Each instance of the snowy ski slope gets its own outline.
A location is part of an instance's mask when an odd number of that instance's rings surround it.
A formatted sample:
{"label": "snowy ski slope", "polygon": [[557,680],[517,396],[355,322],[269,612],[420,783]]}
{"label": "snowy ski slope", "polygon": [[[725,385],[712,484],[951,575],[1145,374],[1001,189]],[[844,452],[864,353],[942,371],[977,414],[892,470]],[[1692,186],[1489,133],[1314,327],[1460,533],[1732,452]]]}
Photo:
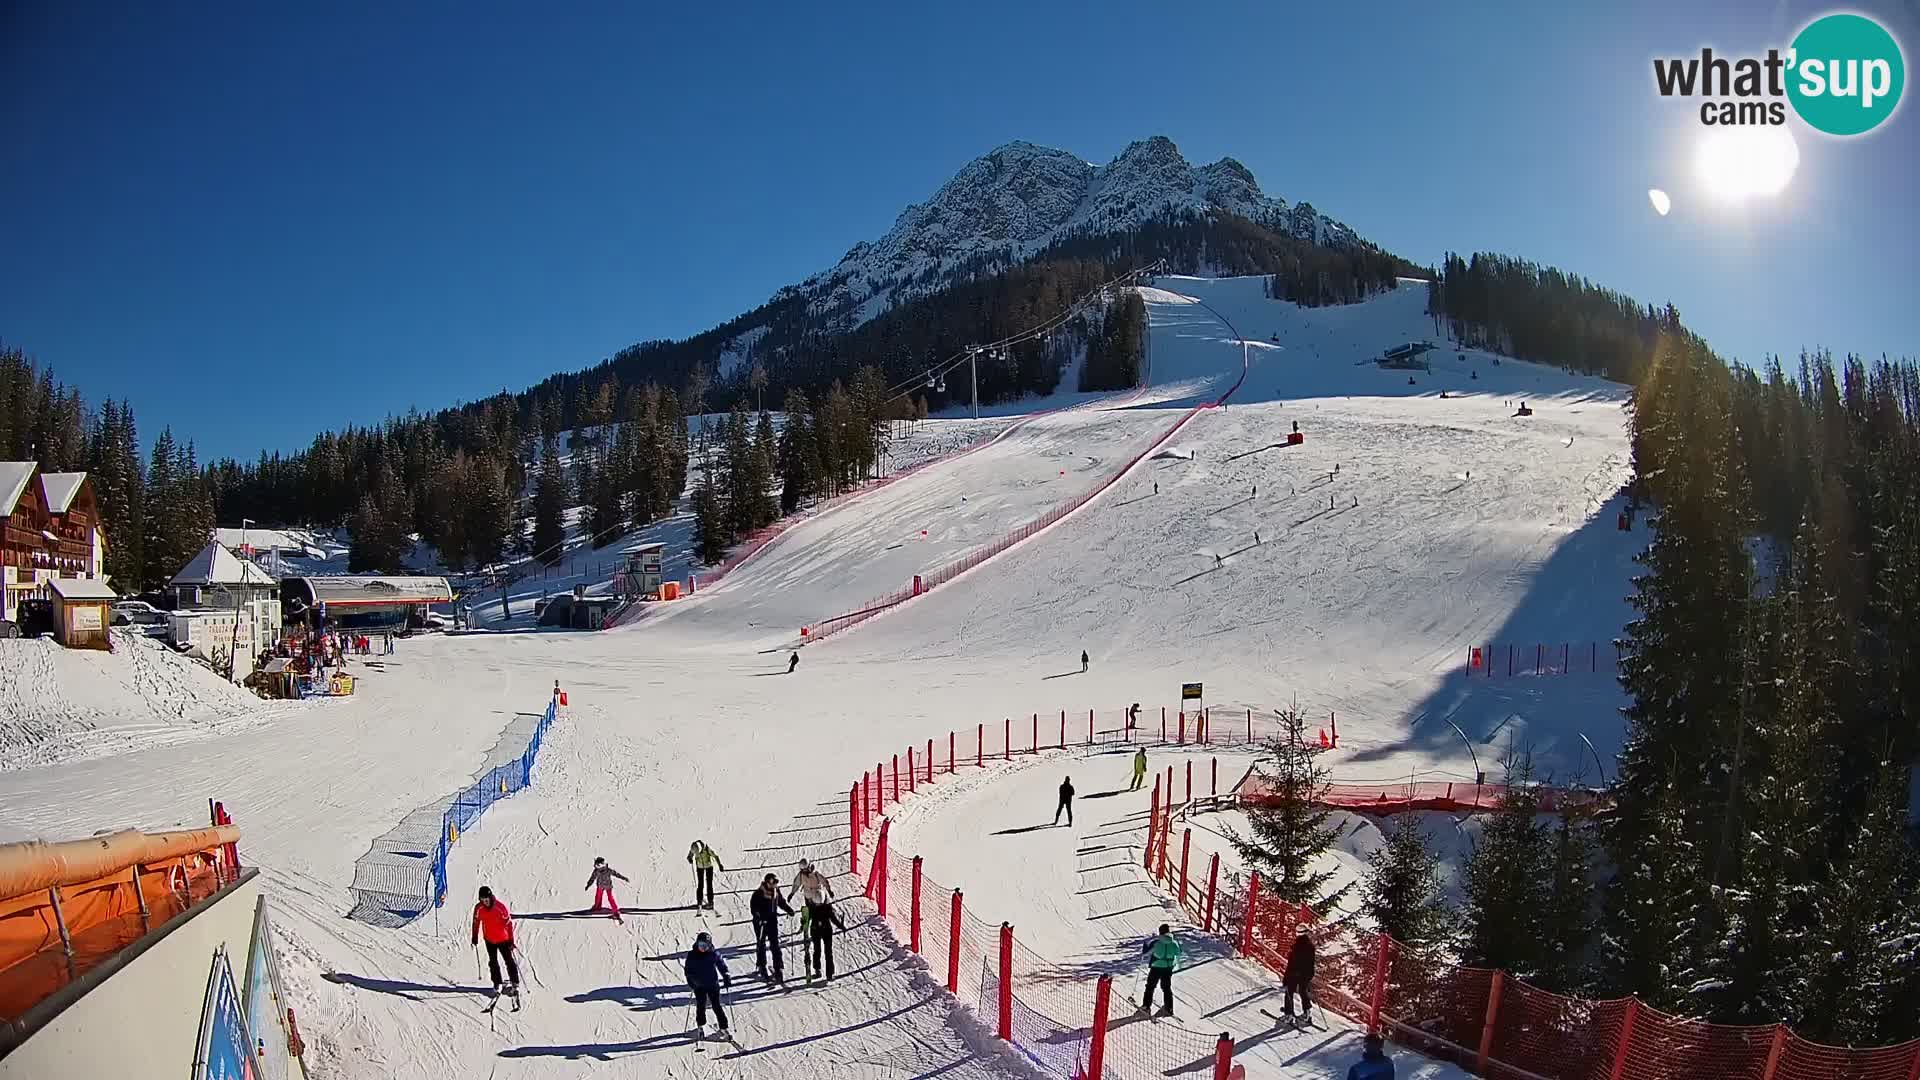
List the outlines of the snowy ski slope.
{"label": "snowy ski slope", "polygon": [[[1484,766],[1514,737],[1559,770],[1576,768],[1578,733],[1608,752],[1618,742],[1618,691],[1606,676],[1467,681],[1457,669],[1469,642],[1608,639],[1619,631],[1634,536],[1615,531],[1608,501],[1627,475],[1621,387],[1516,362],[1443,352],[1417,381],[1356,363],[1392,344],[1432,336],[1417,286],[1348,308],[1308,310],[1264,299],[1258,280],[1165,279],[1152,292],[1152,389],[1036,419],[999,442],[843,504],[794,528],[712,590],[605,634],[509,633],[417,639],[364,675],[358,694],[212,739],[0,774],[0,840],[198,821],[209,795],[224,799],[243,828],[243,856],[261,867],[290,951],[287,974],[314,1062],[331,1077],[857,1077],[1021,1075],[1024,1071],[892,947],[853,900],[832,987],[771,992],[754,984],[744,895],[766,871],[788,879],[803,853],[838,875],[846,870],[845,785],[855,773],[913,741],[1031,710],[1173,704],[1182,680],[1205,680],[1210,704],[1340,710],[1343,778],[1470,773],[1453,721],[1475,737]],[[461,787],[515,714],[538,712],[557,678],[571,697],[525,791],[493,807],[453,850],[449,907],[394,931],[346,920],[353,861],[411,810]],[[1242,347],[1192,296],[1202,298],[1256,343],[1244,386],[1081,511],[938,589],[803,652],[797,674],[783,674],[799,627],[887,591],[1103,481],[1190,406],[1240,378]],[[522,1012],[483,1016],[465,899],[485,882],[518,911],[534,979]],[[734,1025],[744,1048],[691,1046],[679,958],[698,929],[711,929],[735,969]],[[1059,881],[1028,873],[1033,852],[988,842],[991,829],[967,815],[921,837],[930,864],[973,834],[974,887],[1017,909],[1019,883]],[[574,917],[594,855],[627,873],[625,922]],[[1250,1077],[1343,1076],[1349,1044],[1334,1041],[1314,1055],[1248,1053]],[[717,914],[694,914],[685,852],[700,837],[726,859]],[[1032,893],[1058,912],[1036,949],[1085,949],[1083,898]],[[1296,420],[1305,444],[1236,457],[1279,441]],[[1243,996],[1233,983],[1194,980],[1194,993]],[[1524,397],[1538,412],[1523,420],[1505,403]],[[1139,932],[1132,919],[1112,921],[1115,939]],[[1024,792],[993,799],[1026,814]]]}

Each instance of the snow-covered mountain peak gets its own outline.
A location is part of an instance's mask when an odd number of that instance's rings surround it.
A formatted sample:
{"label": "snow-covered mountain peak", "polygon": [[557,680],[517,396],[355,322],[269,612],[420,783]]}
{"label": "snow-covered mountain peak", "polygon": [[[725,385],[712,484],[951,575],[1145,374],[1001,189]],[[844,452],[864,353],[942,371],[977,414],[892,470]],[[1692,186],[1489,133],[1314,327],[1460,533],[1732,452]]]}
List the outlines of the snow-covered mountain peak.
{"label": "snow-covered mountain peak", "polygon": [[1294,206],[1263,193],[1250,170],[1230,157],[1196,169],[1167,136],[1154,136],[1131,144],[1105,166],[1091,165],[1073,153],[1024,141],[1011,141],[966,164],[925,202],[908,206],[881,239],[857,244],[835,265],[775,297],[805,296],[810,308],[845,329],[860,324],[905,299],[931,292],[972,274],[995,271],[1030,258],[1058,240],[1074,235],[1101,235],[1129,231],[1166,214],[1209,214],[1222,210],[1316,243],[1342,248],[1360,242],[1351,229],[1323,217],[1305,203]]}

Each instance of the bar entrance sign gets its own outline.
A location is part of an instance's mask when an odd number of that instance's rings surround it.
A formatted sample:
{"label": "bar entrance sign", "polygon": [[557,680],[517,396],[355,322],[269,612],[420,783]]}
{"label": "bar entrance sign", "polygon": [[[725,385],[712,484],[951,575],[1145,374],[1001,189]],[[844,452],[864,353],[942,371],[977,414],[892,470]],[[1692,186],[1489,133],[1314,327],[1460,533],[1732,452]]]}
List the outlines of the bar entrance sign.
{"label": "bar entrance sign", "polygon": [[1203,688],[1202,683],[1198,682],[1183,683],[1181,692],[1182,710],[1186,712],[1186,703],[1190,701],[1197,702],[1201,701]]}

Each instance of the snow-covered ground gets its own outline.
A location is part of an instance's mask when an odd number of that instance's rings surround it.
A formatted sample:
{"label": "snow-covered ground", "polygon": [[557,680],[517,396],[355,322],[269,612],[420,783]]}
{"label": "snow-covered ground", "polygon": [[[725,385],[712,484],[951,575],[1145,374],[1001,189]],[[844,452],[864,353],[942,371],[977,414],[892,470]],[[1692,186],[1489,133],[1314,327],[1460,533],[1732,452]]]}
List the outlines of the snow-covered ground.
{"label": "snow-covered ground", "polygon": [[249,725],[270,722],[300,710],[298,702],[267,702],[215,675],[208,667],[135,630],[122,628],[113,631],[113,651],[69,650],[48,639],[0,639],[0,768],[1,772],[232,734]]}
{"label": "snow-covered ground", "polygon": [[[914,742],[1014,714],[1174,703],[1181,682],[1204,680],[1210,705],[1267,710],[1290,701],[1339,715],[1341,778],[1463,777],[1472,771],[1449,719],[1473,737],[1485,767],[1514,739],[1553,771],[1577,768],[1582,733],[1606,753],[1618,745],[1618,690],[1606,675],[1467,680],[1459,665],[1470,643],[1605,640],[1619,633],[1635,536],[1616,532],[1607,502],[1627,475],[1622,388],[1521,363],[1447,351],[1416,379],[1355,362],[1432,331],[1417,287],[1348,308],[1308,310],[1265,299],[1259,280],[1164,279],[1152,294],[1152,390],[1034,419],[994,443],[827,509],[790,530],[712,589],[604,634],[500,633],[417,638],[362,678],[357,694],[208,739],[0,773],[0,839],[79,836],[109,825],[198,822],[208,796],[224,799],[243,829],[242,856],[261,867],[290,951],[287,974],[314,1062],[331,1077],[658,1077],[724,1071],[739,1076],[1017,1076],[1021,1071],[850,903],[833,986],[773,993],[753,983],[744,894],[767,872],[788,880],[801,854],[845,872],[845,787],[858,771]],[[413,808],[460,788],[517,715],[542,709],[557,678],[570,696],[526,791],[496,805],[453,849],[449,907],[397,930],[347,920],[353,862]],[[992,837],[986,814],[1027,823],[1051,809],[1012,787],[951,818],[930,814],[916,842],[936,877],[968,888],[973,911],[1032,925],[1047,947],[1091,949],[1089,900],[1066,887],[1081,864],[1034,865],[1077,833]],[[798,672],[784,674],[798,627],[892,589],[1102,482],[1198,403],[1240,379],[1243,350],[1215,313],[1258,344],[1230,408],[1203,410],[1172,442],[1078,512],[936,590],[802,652]],[[524,915],[523,944],[537,974],[522,1012],[484,1016],[464,899],[485,882]],[[710,929],[735,968],[734,1025],[745,1049],[692,1050],[679,958],[697,930]],[[1251,1078],[1343,1076],[1352,1037],[1328,1031],[1310,1047],[1270,1038],[1245,1052]],[[1228,963],[1184,979],[1181,996],[1202,1017],[1262,988]],[[626,922],[574,917],[594,855],[625,872]],[[726,859],[717,914],[691,912],[686,848],[704,838]],[[1081,832],[1139,798],[1085,802]],[[1112,787],[1118,763],[1088,763],[1084,792]],[[1137,934],[1146,908],[1098,929],[1115,939]],[[1297,420],[1305,444],[1270,449]],[[1221,1014],[1250,1039],[1255,1018]]]}

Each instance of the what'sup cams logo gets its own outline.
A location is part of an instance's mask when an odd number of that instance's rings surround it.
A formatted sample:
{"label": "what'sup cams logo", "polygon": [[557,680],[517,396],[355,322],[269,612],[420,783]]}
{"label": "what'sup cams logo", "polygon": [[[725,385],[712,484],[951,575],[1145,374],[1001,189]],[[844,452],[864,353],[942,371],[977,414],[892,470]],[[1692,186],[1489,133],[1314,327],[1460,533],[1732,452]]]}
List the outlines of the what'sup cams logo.
{"label": "what'sup cams logo", "polygon": [[1874,130],[1895,112],[1903,92],[1905,71],[1902,50],[1891,34],[1874,20],[1851,12],[1824,15],[1803,27],[1786,50],[1769,49],[1764,57],[1723,57],[1704,47],[1698,56],[1653,59],[1655,86],[1662,97],[1702,98],[1698,115],[1703,126],[1783,125],[1786,121],[1788,104],[1809,127],[1834,136],[1856,136]]}

